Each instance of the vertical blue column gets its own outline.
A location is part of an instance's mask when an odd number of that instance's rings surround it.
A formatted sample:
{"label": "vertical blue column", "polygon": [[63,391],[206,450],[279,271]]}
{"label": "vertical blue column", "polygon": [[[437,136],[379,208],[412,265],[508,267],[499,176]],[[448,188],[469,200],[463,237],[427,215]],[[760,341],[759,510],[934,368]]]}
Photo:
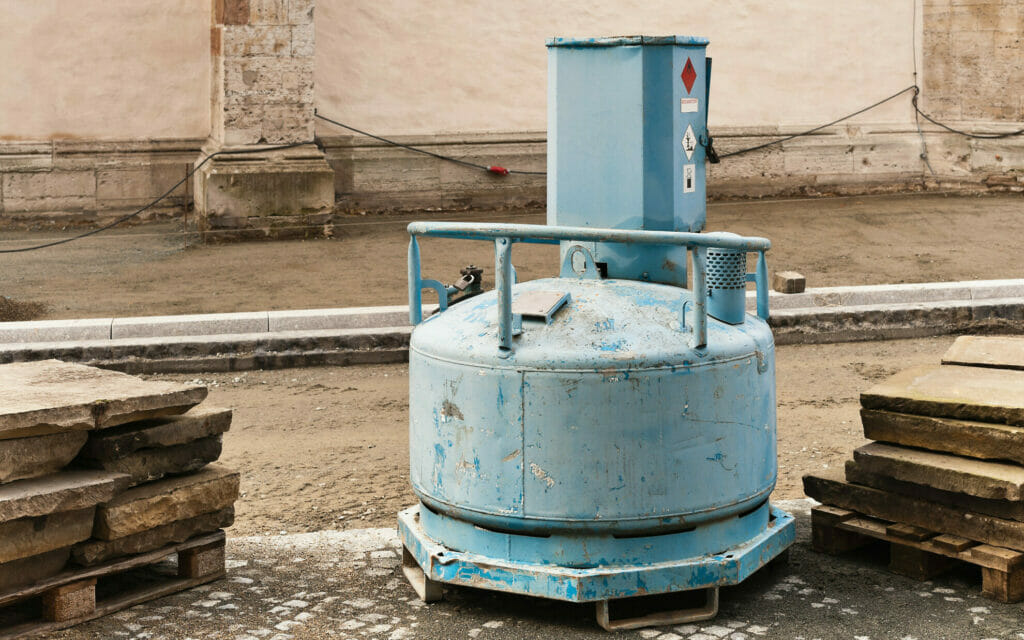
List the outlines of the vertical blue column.
{"label": "vertical blue column", "polygon": [[[699,141],[704,134],[707,103],[705,52],[707,40],[683,36],[654,37],[638,36],[606,39],[554,39],[549,41],[548,224],[650,230],[701,231],[706,218],[705,153]],[[640,247],[595,243],[591,248],[597,262],[606,264],[608,277],[646,280],[686,286],[686,252],[674,247]]]}

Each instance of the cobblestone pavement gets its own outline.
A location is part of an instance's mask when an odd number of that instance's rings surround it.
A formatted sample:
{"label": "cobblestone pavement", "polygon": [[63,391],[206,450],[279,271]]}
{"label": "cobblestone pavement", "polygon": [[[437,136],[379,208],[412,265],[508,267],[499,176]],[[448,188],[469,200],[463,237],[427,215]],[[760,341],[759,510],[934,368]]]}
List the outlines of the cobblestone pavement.
{"label": "cobblestone pavement", "polygon": [[877,640],[882,639],[1024,639],[1024,605],[1002,605],[980,596],[980,576],[968,569],[922,583],[888,573],[883,549],[835,559],[812,552],[809,546],[809,501],[779,503],[797,516],[798,538],[788,565],[758,573],[741,586],[722,590],[720,615],[714,621],[609,634],[596,626],[593,607],[451,587],[442,603],[422,604],[401,575],[398,537],[393,529],[367,529],[228,539],[228,578],[191,591],[160,599],[60,633],[55,637],[78,640],[120,639],[147,640],[281,640],[317,638],[402,640],[412,638],[504,639],[519,638],[634,638],[666,640],[753,640],[764,638]]}

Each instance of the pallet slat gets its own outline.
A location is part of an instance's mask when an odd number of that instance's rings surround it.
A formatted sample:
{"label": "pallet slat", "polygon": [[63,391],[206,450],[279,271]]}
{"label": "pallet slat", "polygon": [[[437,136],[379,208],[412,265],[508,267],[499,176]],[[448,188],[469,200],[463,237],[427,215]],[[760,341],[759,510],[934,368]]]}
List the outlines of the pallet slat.
{"label": "pallet slat", "polygon": [[[222,530],[154,551],[114,561],[95,567],[67,571],[39,583],[0,595],[0,607],[38,596],[42,596],[43,616],[41,620],[21,622],[0,630],[0,640],[12,640],[44,634],[92,620],[144,602],[182,591],[223,578],[226,574],[224,566],[225,535]],[[97,595],[96,584],[99,578],[113,578],[121,574],[154,565],[174,554],[178,554],[179,575],[163,578],[159,582],[128,588],[102,598]]]}
{"label": "pallet slat", "polygon": [[816,549],[830,553],[837,553],[854,548],[858,545],[817,544],[818,541],[849,540],[841,536],[857,536],[862,540],[873,538],[889,542],[891,546],[891,570],[920,579],[928,579],[947,568],[949,560],[957,560],[978,566],[982,569],[982,591],[984,595],[997,600],[1010,603],[1024,600],[1024,552],[976,542],[962,537],[945,534],[919,540],[890,533],[906,533],[906,529],[894,525],[900,524],[856,514],[836,520],[834,508],[829,507],[821,516],[817,513],[821,507],[813,507],[812,512],[812,537]]}
{"label": "pallet slat", "polygon": [[161,560],[180,551],[225,541],[225,535],[222,530],[214,533],[194,538],[184,542],[127,558],[119,559],[89,568],[67,570],[51,578],[0,595],[0,607],[16,601],[37,595],[61,585],[95,577],[101,577],[156,563]]}

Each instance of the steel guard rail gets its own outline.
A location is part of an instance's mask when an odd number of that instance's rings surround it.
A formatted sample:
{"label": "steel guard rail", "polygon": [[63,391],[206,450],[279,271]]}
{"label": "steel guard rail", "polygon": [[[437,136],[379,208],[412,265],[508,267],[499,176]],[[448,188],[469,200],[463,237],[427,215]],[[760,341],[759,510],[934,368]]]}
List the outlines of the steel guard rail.
{"label": "steel guard rail", "polygon": [[[688,248],[693,266],[693,320],[690,327],[690,347],[702,348],[707,346],[707,313],[706,250],[711,247],[758,253],[756,273],[746,275],[746,280],[756,282],[757,315],[767,322],[769,315],[767,273],[765,253],[771,246],[768,239],[757,237],[744,237],[729,233],[699,233],[635,230],[624,230],[540,225],[459,223],[451,222],[414,222],[408,225],[409,238],[408,263],[410,321],[415,326],[422,321],[422,290],[429,287],[438,293],[440,311],[446,311],[449,289],[437,280],[422,279],[418,236],[493,241],[495,245],[495,277],[498,294],[499,348],[505,350],[512,349],[513,326],[511,290],[513,282],[513,269],[511,263],[511,247],[513,243],[558,244],[563,241],[574,241],[683,246]],[[680,328],[686,329],[686,303],[680,311]]]}

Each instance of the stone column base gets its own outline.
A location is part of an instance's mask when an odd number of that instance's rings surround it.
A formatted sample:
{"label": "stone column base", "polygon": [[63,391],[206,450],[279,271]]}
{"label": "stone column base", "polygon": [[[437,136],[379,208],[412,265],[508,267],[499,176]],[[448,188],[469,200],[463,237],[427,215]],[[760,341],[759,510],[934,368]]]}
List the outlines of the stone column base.
{"label": "stone column base", "polygon": [[[196,212],[194,229],[204,241],[218,241],[253,238],[326,237],[331,235],[331,218],[334,206],[334,173],[321,150],[312,144],[284,150],[220,155],[210,160],[194,174]],[[202,158],[218,149],[209,144],[203,151]]]}

